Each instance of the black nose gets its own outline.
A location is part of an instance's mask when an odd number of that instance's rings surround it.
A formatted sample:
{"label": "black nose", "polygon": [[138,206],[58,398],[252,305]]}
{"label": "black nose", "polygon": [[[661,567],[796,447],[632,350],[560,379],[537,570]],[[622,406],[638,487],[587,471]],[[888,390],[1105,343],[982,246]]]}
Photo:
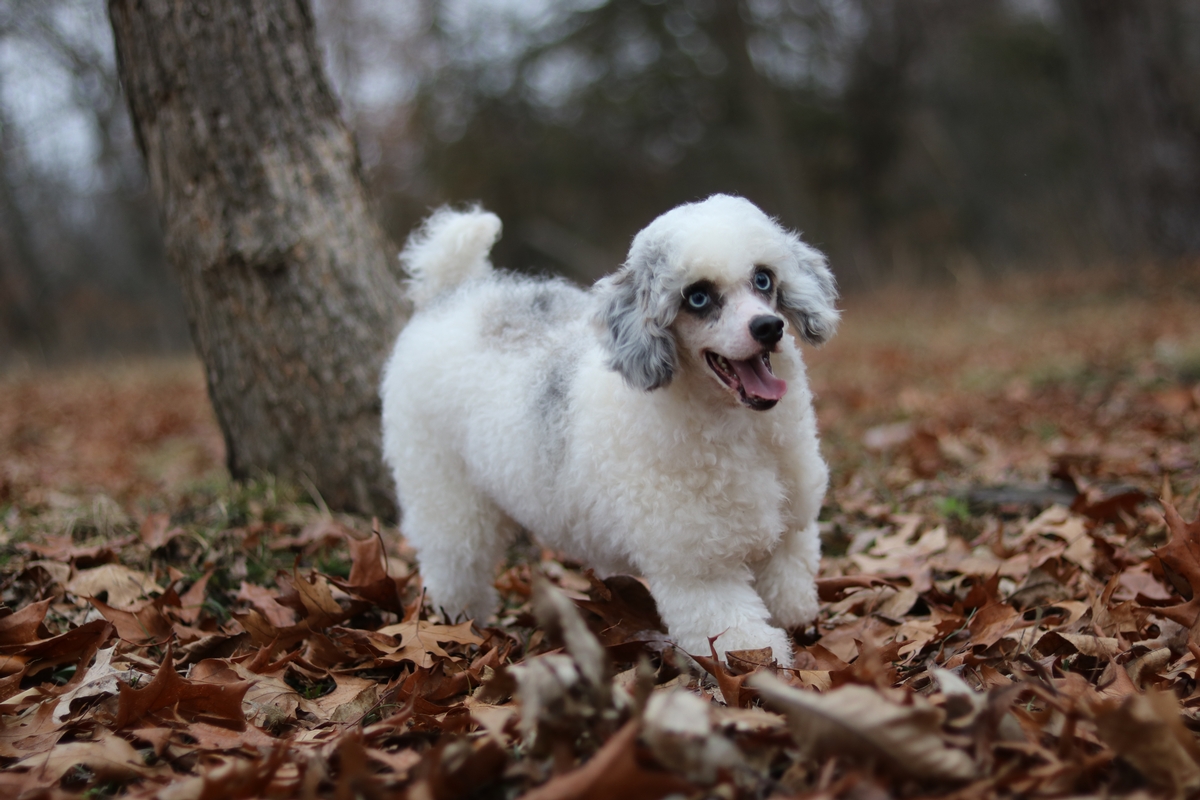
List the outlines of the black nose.
{"label": "black nose", "polygon": [[782,338],[784,323],[781,318],[771,315],[760,315],[750,319],[749,330],[754,339],[765,346],[772,347]]}

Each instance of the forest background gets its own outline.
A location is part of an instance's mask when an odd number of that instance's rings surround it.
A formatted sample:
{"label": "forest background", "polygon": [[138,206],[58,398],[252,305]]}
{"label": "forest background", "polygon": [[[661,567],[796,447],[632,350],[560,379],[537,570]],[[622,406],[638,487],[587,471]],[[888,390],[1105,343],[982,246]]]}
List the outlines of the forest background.
{"label": "forest background", "polygon": [[[665,208],[718,191],[743,193],[827,252],[846,290],[917,281],[959,282],[1020,272],[1154,262],[1177,266],[1200,248],[1200,7],[1190,0],[1135,4],[1034,0],[996,2],[808,0],[609,2],[366,2],[316,3],[317,35],[361,158],[380,223],[396,244],[429,208],[445,202],[481,201],[506,221],[496,260],[513,268],[560,272],[586,283],[618,264],[633,233]],[[101,4],[79,0],[13,0],[0,13],[0,362],[32,363],[110,354],[188,351],[189,341],[177,283],[164,261],[161,235],[118,82],[111,33]]]}

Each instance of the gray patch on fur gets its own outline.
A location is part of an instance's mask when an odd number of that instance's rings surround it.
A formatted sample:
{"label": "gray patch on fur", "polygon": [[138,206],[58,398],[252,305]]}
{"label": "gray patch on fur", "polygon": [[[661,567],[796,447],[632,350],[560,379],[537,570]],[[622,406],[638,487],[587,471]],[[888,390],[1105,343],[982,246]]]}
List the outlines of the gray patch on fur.
{"label": "gray patch on fur", "polygon": [[793,275],[791,269],[778,277],[778,308],[804,340],[813,345],[819,345],[830,339],[836,330],[840,315],[835,306],[838,294],[835,282],[824,255],[792,235],[790,245],[798,263],[798,269]]}
{"label": "gray patch on fur", "polygon": [[540,453],[554,466],[562,465],[566,451],[566,430],[570,404],[570,387],[577,368],[578,358],[576,353],[560,351],[552,354],[547,367],[542,371],[540,380],[535,388],[533,409],[536,417],[535,424],[544,432],[540,442]]}
{"label": "gray patch on fur", "polygon": [[555,309],[556,301],[556,296],[547,288],[541,288],[534,295],[531,302],[531,313],[537,317],[549,317]]}
{"label": "gray patch on fur", "polygon": [[[597,285],[603,299],[598,317],[605,330],[604,343],[609,353],[608,366],[620,374],[631,387],[648,391],[666,386],[671,382],[679,360],[674,339],[669,327],[679,306],[664,287],[655,285],[656,278],[668,273],[664,264],[666,256],[660,247],[648,246],[636,253],[632,253],[629,262],[615,275],[605,279]],[[663,302],[662,294],[667,294],[667,302]]]}
{"label": "gray patch on fur", "polygon": [[496,280],[506,289],[484,311],[480,329],[483,340],[487,345],[503,350],[519,349],[523,351],[545,345],[556,337],[558,331],[566,329],[587,313],[587,296],[582,290],[561,279],[534,279],[505,274]]}

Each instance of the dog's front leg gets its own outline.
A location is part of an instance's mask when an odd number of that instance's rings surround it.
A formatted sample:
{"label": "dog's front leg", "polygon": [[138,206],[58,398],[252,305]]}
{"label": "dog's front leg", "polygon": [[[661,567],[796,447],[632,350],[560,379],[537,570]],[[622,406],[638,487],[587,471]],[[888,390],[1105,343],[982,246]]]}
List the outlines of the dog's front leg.
{"label": "dog's front leg", "polygon": [[751,584],[750,570],[744,567],[732,573],[685,575],[675,569],[646,570],[646,576],[660,613],[670,635],[683,650],[691,654],[709,655],[709,638],[718,637],[714,644],[719,656],[724,658],[726,651],[771,648],[775,658],[781,666],[790,667],[793,661],[791,640],[786,632],[768,623],[770,612]]}
{"label": "dog's front leg", "polygon": [[820,542],[818,526],[814,519],[806,528],[788,530],[770,556],[756,565],[755,587],[775,621],[789,631],[807,625],[816,618],[819,608],[816,585],[820,556]]}

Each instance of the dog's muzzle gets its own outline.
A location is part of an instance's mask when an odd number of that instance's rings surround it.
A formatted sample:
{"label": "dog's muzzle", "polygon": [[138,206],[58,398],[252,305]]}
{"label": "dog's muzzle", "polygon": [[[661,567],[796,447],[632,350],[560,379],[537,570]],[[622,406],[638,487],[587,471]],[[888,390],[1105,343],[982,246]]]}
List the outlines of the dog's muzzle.
{"label": "dog's muzzle", "polygon": [[727,388],[734,392],[742,404],[754,410],[769,410],[786,394],[787,386],[785,381],[775,376],[771,368],[769,351],[765,351],[757,356],[741,360],[731,360],[712,351],[705,351],[705,357],[709,366]]}
{"label": "dog's muzzle", "polygon": [[784,324],[782,319],[773,315],[759,315],[752,318],[749,323],[749,330],[753,339],[769,349],[773,349],[783,336]]}

